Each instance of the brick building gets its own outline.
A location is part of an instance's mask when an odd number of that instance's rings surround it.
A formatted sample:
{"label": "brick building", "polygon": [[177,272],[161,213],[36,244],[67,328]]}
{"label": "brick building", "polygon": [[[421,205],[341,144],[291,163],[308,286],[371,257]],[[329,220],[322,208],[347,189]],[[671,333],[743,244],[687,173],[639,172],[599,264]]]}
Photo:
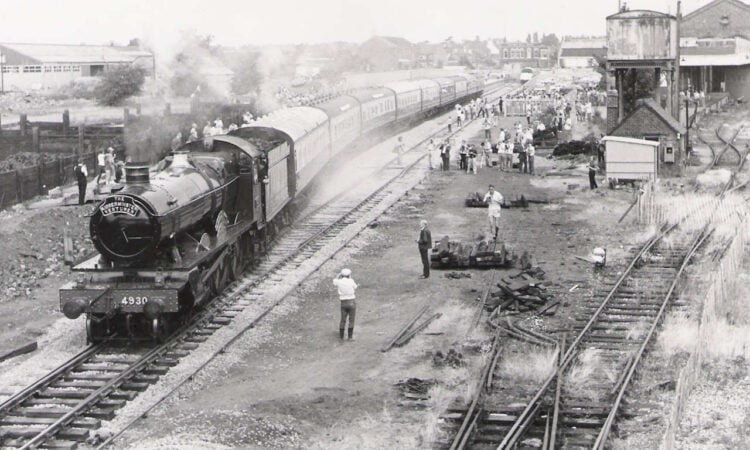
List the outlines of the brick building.
{"label": "brick building", "polygon": [[0,52],[2,64],[2,81],[5,90],[35,90],[55,88],[81,78],[99,76],[113,66],[130,65],[143,67],[150,76],[154,73],[154,59],[153,54],[135,47],[82,45],[30,44],[0,43]]}
{"label": "brick building", "polygon": [[542,68],[547,68],[553,65],[556,55],[552,55],[552,51],[551,46],[539,43],[519,42],[505,42],[502,40],[494,40],[494,47],[498,50],[497,57],[498,62],[503,69],[512,73],[520,73],[521,69],[525,67]]}
{"label": "brick building", "polygon": [[738,35],[750,40],[750,6],[738,0],[715,0],[684,16],[680,24],[681,37],[707,38],[732,38]]}
{"label": "brick building", "polygon": [[738,0],[715,0],[683,17],[680,26],[681,39],[680,44],[680,71],[680,90],[697,90],[709,93],[725,93],[735,98],[750,98],[750,6]]}
{"label": "brick building", "polygon": [[[636,108],[611,130],[607,135],[642,139],[659,142],[657,169],[659,176],[676,176],[681,174],[682,160],[685,153],[685,128],[652,98],[638,100]],[[617,116],[617,109],[615,104],[613,108],[608,108],[608,123],[618,123],[617,117],[610,117],[610,114]]]}

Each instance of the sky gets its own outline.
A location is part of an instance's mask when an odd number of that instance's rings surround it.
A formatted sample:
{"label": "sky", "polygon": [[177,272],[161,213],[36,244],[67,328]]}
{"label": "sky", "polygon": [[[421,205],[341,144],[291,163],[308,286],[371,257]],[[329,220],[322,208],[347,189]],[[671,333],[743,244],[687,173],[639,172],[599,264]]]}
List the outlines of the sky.
{"label": "sky", "polygon": [[[520,1],[492,0],[169,0],[0,0],[0,42],[14,42],[86,44],[125,43],[135,36],[151,44],[154,49],[175,46],[183,29],[214,36],[217,43],[229,46],[310,43],[338,41],[361,42],[374,35],[401,36],[413,42],[429,41],[438,42],[451,36],[455,39],[502,37],[524,40],[528,33],[567,35],[605,35],[605,16],[617,12],[618,0],[524,0]],[[677,0],[632,0],[627,2],[631,9],[649,9],[675,13]],[[683,0],[683,13],[687,13],[705,4],[711,0]]]}

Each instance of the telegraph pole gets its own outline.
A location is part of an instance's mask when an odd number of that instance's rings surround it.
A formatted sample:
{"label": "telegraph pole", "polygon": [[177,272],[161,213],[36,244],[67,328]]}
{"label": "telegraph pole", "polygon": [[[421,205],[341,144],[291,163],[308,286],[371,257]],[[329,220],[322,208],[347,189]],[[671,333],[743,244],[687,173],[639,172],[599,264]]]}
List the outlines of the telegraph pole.
{"label": "telegraph pole", "polygon": [[0,52],[0,94],[4,94],[4,72],[5,56],[4,54]]}

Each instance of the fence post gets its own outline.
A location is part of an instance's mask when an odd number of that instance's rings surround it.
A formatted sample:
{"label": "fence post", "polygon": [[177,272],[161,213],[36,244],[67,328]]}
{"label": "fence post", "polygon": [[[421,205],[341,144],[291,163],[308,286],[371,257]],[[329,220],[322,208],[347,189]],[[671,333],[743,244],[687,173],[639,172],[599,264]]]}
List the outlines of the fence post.
{"label": "fence post", "polygon": [[16,203],[21,203],[23,200],[22,184],[20,175],[19,170],[15,170],[16,180]]}
{"label": "fence post", "polygon": [[67,109],[63,111],[62,119],[63,135],[68,135],[70,131],[70,117],[69,110]]}
{"label": "fence post", "polygon": [[26,136],[27,134],[27,128],[28,124],[27,119],[27,115],[25,114],[20,114],[19,123],[20,128],[20,132],[22,136]]}
{"label": "fence post", "polygon": [[78,127],[78,143],[77,152],[76,150],[77,155],[76,156],[80,157],[84,151],[84,141],[85,125],[81,123]]}
{"label": "fence post", "polygon": [[39,195],[43,195],[43,188],[42,177],[44,165],[43,156],[41,152],[40,133],[38,125],[37,126],[32,127],[32,146],[33,152],[37,155],[38,159],[37,168],[37,179],[38,191]]}

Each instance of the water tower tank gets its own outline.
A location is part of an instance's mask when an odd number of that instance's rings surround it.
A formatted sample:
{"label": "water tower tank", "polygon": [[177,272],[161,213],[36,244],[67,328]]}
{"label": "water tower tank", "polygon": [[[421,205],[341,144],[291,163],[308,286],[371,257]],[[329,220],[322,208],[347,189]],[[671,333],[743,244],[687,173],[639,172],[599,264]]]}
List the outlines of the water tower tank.
{"label": "water tower tank", "polygon": [[634,10],[620,13],[607,17],[607,31],[608,51],[607,60],[612,61],[639,61],[674,60],[677,56],[678,39],[677,34],[677,20],[675,16],[654,11],[644,10]]}

